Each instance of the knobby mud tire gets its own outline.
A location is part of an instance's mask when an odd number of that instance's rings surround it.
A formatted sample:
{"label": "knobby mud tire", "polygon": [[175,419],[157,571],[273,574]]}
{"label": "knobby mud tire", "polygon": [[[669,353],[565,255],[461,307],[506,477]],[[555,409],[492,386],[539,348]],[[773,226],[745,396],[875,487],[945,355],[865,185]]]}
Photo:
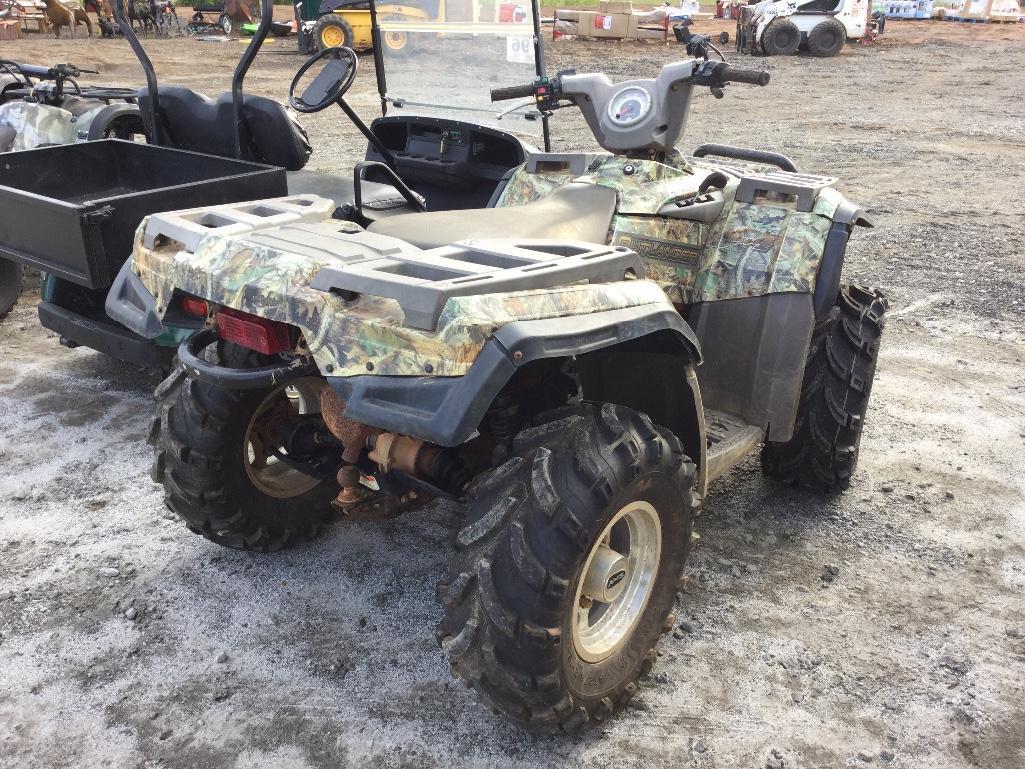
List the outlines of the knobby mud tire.
{"label": "knobby mud tire", "polygon": [[[570,733],[611,716],[638,691],[637,679],[649,671],[656,658],[654,646],[675,621],[671,614],[690,544],[692,517],[696,509],[695,468],[675,436],[629,408],[610,404],[584,404],[563,408],[540,417],[515,439],[512,454],[502,465],[476,479],[469,494],[469,514],[457,537],[457,553],[448,580],[439,584],[439,596],[446,610],[437,635],[455,675],[475,689],[485,704],[522,727],[544,733]],[[572,637],[573,604],[587,554],[619,509],[637,499],[650,500],[661,521],[662,549],[650,594],[635,626],[612,656],[597,663],[586,662],[576,653]]]}
{"label": "knobby mud tire", "polygon": [[843,286],[836,304],[814,330],[807,360],[793,437],[787,442],[767,443],[762,450],[761,462],[764,473],[775,481],[828,493],[835,493],[848,488],[857,464],[865,418],[875,373],[887,302],[879,291],[861,287]]}

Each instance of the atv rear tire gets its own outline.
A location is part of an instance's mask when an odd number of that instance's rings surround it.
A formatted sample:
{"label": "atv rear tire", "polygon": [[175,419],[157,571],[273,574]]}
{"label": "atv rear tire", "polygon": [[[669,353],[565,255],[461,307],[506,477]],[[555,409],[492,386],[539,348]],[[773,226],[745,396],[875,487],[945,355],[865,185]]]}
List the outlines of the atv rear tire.
{"label": "atv rear tire", "polygon": [[312,36],[319,52],[329,48],[342,46],[352,48],[355,38],[353,29],[349,22],[340,16],[332,13],[328,13],[319,17],[314,27]]}
{"label": "atv rear tire", "polygon": [[0,258],[0,319],[4,318],[16,304],[21,294],[23,277],[23,266],[19,263]]}
{"label": "atv rear tire", "polygon": [[474,688],[487,705],[527,729],[550,733],[576,732],[590,722],[603,720],[625,704],[638,690],[637,679],[652,669],[655,642],[673,626],[672,608],[690,545],[692,515],[696,507],[694,464],[684,455],[680,441],[644,415],[619,405],[589,403],[549,412],[515,438],[511,459],[475,481],[470,491],[470,513],[456,540],[459,552],[447,581],[439,584],[439,595],[446,612],[437,634],[455,675]]}
{"label": "atv rear tire", "polygon": [[801,33],[793,22],[785,18],[778,18],[770,23],[764,31],[761,40],[763,51],[768,55],[792,55],[797,51],[801,41]]}
{"label": "atv rear tire", "polygon": [[[156,449],[152,473],[153,481],[163,484],[167,507],[183,519],[189,529],[220,545],[240,550],[273,551],[314,539],[334,517],[330,502],[338,488],[286,468],[269,461],[264,451],[260,462],[256,462],[258,437],[254,429],[259,419],[273,407],[276,398],[292,396],[301,380],[266,390],[232,390],[204,383],[190,377],[179,367],[155,390],[159,410],[150,430],[149,441]],[[266,359],[226,345],[232,365],[266,365]]]}
{"label": "atv rear tire", "polygon": [[766,443],[760,456],[764,473],[774,480],[818,491],[832,493],[847,489],[856,466],[866,411],[874,378],[887,301],[879,291],[853,286],[843,286],[836,304],[825,319],[817,324],[811,341],[793,436],[788,442]]}
{"label": "atv rear tire", "polygon": [[808,35],[807,48],[812,55],[820,57],[831,57],[840,53],[846,42],[846,30],[840,22],[832,18],[824,21],[815,26]]}

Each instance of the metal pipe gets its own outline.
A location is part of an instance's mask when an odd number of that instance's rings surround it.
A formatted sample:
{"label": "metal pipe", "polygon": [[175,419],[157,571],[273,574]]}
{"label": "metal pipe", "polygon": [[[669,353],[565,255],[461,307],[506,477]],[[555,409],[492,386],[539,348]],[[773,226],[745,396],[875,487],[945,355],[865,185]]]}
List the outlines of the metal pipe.
{"label": "metal pipe", "polygon": [[371,32],[372,38],[372,51],[375,63],[376,82],[381,103],[382,115],[387,115],[387,89],[383,47],[378,22],[376,0],[370,0],[370,10],[372,26]]}
{"label": "metal pipe", "polygon": [[273,18],[273,0],[261,0],[262,16],[257,30],[247,46],[233,74],[232,83],[232,100],[233,120],[235,128],[235,155],[236,159],[242,159],[242,125],[241,111],[243,96],[243,81],[261,47],[269,33]]}
{"label": "metal pipe", "polygon": [[[540,9],[539,0],[531,0],[531,5],[533,17],[533,28],[535,55],[536,74],[540,77],[546,75],[543,42],[541,38],[540,19]],[[547,114],[542,114],[542,120],[543,142],[545,152],[551,152],[551,144],[549,127]]]}
{"label": "metal pipe", "polygon": [[125,14],[124,4],[132,0],[114,0],[114,8],[115,16],[122,34],[131,46],[144,71],[149,97],[148,115],[150,130],[147,134],[147,142],[156,145],[162,144],[162,134],[157,118],[160,113],[157,78],[152,63],[141,44]]}

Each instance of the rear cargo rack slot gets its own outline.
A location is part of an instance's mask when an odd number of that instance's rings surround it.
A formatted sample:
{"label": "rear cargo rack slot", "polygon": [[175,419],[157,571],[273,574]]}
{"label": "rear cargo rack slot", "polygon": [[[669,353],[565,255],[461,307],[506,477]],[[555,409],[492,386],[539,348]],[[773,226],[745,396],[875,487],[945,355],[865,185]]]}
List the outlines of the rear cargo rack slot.
{"label": "rear cargo rack slot", "polygon": [[213,231],[226,235],[244,235],[254,231],[304,222],[321,221],[334,210],[331,201],[311,195],[276,198],[205,208],[197,208],[152,215],[147,222],[144,238],[144,245],[151,249],[160,237],[182,243],[185,250],[195,252],[201,240]]}
{"label": "rear cargo rack slot", "polygon": [[511,292],[546,288],[583,282],[597,283],[621,281],[629,273],[644,274],[639,257],[630,250],[581,242],[503,239],[481,239],[425,251],[409,246],[387,257],[324,267],[313,277],[312,288],[323,291],[352,292],[397,300],[404,313],[406,325],[427,330],[435,330],[442,310],[450,298],[486,293]]}
{"label": "rear cargo rack slot", "polygon": [[236,223],[236,221],[212,214],[206,214],[191,220],[195,223],[207,228],[218,228],[230,225]]}

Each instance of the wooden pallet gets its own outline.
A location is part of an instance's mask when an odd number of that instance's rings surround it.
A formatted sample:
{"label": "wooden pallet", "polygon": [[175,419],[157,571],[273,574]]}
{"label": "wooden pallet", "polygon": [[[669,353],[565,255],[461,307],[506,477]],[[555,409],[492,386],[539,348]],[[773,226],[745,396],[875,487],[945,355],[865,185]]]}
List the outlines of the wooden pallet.
{"label": "wooden pallet", "polygon": [[20,23],[23,32],[33,32],[44,33],[49,27],[49,22],[45,15],[45,4],[37,0],[18,0],[14,3],[12,18]]}

